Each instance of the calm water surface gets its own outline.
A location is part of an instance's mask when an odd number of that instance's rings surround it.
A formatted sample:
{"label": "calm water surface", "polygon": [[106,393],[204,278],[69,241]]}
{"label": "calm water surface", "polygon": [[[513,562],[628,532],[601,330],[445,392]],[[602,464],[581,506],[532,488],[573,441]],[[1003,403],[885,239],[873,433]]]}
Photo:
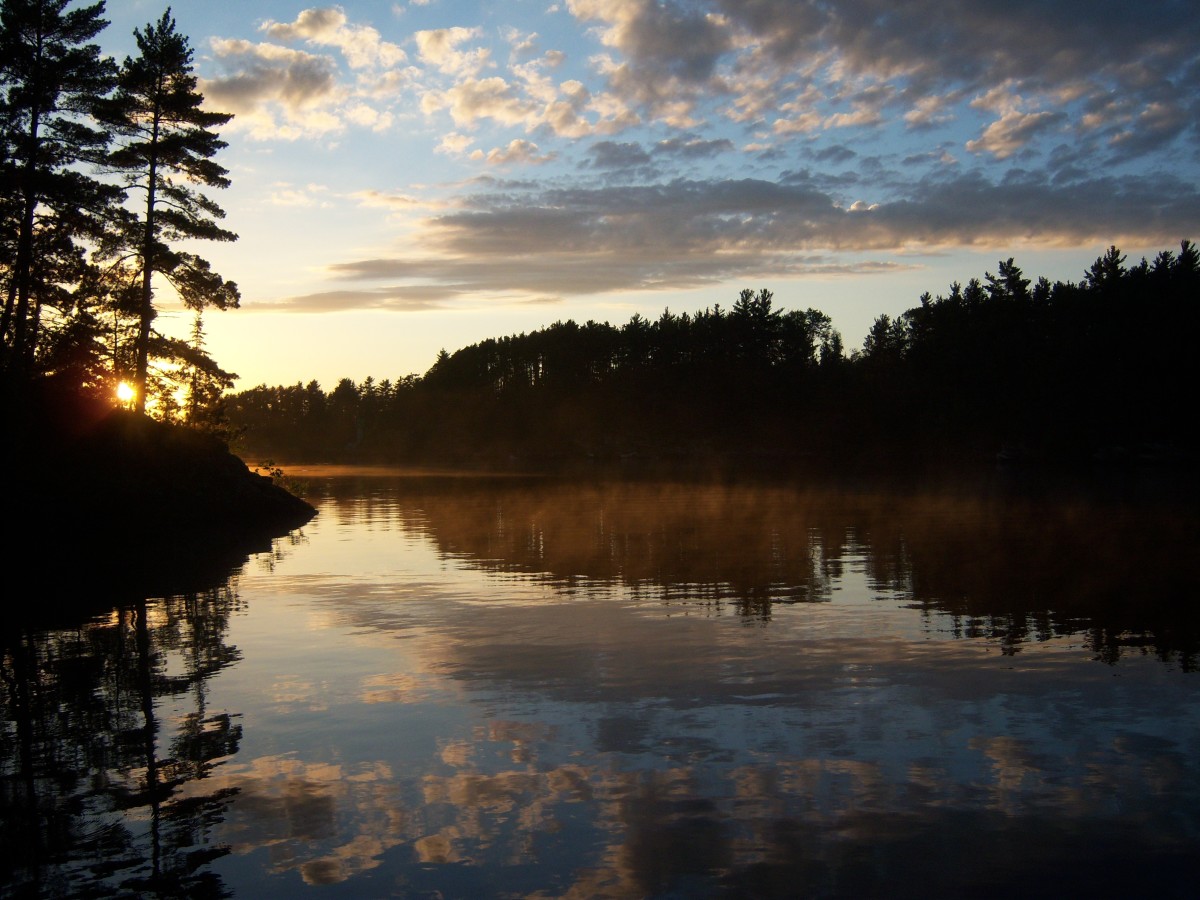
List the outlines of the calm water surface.
{"label": "calm water surface", "polygon": [[317,476],[309,485],[320,516],[214,588],[131,604],[70,629],[23,629],[5,638],[0,749],[3,796],[0,890],[12,896],[464,897],[919,896],[1196,896],[1200,851],[1200,620],[1195,573],[1198,526],[1192,510],[1137,507],[1111,500],[1034,500],[1001,490],[981,494],[828,492],[780,488]]}

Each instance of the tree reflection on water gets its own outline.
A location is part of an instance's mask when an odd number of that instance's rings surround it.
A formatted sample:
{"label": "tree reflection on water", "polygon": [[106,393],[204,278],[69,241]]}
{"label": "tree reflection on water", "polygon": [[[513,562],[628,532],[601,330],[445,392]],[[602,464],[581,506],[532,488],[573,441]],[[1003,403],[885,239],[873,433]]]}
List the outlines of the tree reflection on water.
{"label": "tree reflection on water", "polygon": [[4,634],[0,737],[0,881],[13,895],[248,896],[335,885],[356,896],[951,896],[1178,893],[1199,875],[1196,675],[1199,629],[1189,562],[1200,533],[1194,508],[996,491],[866,491],[759,484],[573,483],[549,480],[341,479],[314,483],[321,511],[303,546],[283,541],[219,587],[130,602],[69,628],[12,627]]}
{"label": "tree reflection on water", "polygon": [[3,882],[20,895],[105,895],[146,892],[176,896],[224,896],[227,891],[206,865],[229,850],[210,837],[231,797],[228,790],[205,791],[203,782],[217,766],[237,752],[243,729],[229,713],[208,714],[207,683],[218,672],[240,660],[240,652],[225,641],[231,615],[240,607],[235,582],[202,592],[133,603],[71,630],[40,631],[28,627],[6,635],[3,656],[5,728],[0,733],[0,787],[3,791]]}
{"label": "tree reflection on water", "polygon": [[364,481],[329,481],[330,501],[344,518],[402,516],[401,526],[434,541],[440,553],[492,573],[544,579],[568,595],[578,585],[616,584],[641,599],[683,606],[704,606],[768,622],[776,605],[831,601],[832,586],[851,564],[864,567],[871,587],[882,595],[902,595],[911,607],[946,618],[957,635],[994,639],[1011,655],[1027,642],[1084,633],[1099,660],[1114,662],[1126,653],[1152,653],[1189,671],[1200,661],[1200,609],[1185,561],[1200,544],[1200,523],[1194,505],[1147,503],[994,490],[989,492],[844,490],[773,485],[612,482],[585,484],[544,481],[496,481],[486,491],[460,479],[405,479],[399,495],[373,492]]}

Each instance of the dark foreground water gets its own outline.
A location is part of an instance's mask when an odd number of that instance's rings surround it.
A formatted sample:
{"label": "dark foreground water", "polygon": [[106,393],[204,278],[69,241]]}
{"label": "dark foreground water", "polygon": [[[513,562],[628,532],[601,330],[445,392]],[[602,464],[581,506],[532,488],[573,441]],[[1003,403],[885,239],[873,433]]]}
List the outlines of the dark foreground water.
{"label": "dark foreground water", "polygon": [[[975,493],[823,491],[794,488],[340,477],[310,481],[319,517],[213,588],[131,604],[68,629],[12,628],[4,639],[0,723],[0,890],[5,896],[470,897],[680,897],[1195,896],[1200,882],[1200,626],[1195,509],[1133,506],[1117,498],[1051,498],[994,488]],[[55,573],[40,573],[40,587],[8,602],[54,604]]]}

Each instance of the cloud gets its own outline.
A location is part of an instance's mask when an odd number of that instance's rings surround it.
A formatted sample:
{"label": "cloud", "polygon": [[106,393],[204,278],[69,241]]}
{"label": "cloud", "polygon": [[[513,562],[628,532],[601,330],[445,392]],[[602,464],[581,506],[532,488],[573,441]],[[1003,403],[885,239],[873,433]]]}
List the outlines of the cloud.
{"label": "cloud", "polygon": [[695,124],[692,111],[699,94],[715,87],[713,80],[718,62],[732,47],[732,35],[721,19],[702,4],[660,3],[653,0],[568,0],[567,8],[583,22],[601,22],[598,31],[602,44],[620,55],[621,63],[610,57],[598,57],[597,62],[614,92],[627,101],[647,107],[665,121],[685,127]]}
{"label": "cloud", "polygon": [[281,41],[303,40],[311,44],[337,47],[342,52],[351,67],[357,69],[369,67],[392,67],[404,61],[407,55],[398,45],[383,41],[378,31],[370,26],[350,25],[343,10],[338,7],[305,9],[290,23],[279,23],[269,20],[261,27],[268,37]]}
{"label": "cloud", "polygon": [[980,138],[968,141],[965,146],[969,151],[989,153],[997,159],[1006,159],[1025,147],[1033,138],[1063,122],[1065,118],[1064,114],[1046,111],[1034,113],[1024,113],[1014,110],[1004,114],[1000,119],[989,124]]}
{"label": "cloud", "polygon": [[362,206],[395,209],[405,208],[410,209],[414,207],[426,205],[423,201],[413,196],[401,194],[391,194],[376,190],[364,190],[352,195]]}
{"label": "cloud", "polygon": [[1154,102],[1144,108],[1129,128],[1118,131],[1111,136],[1110,145],[1123,158],[1139,156],[1162,148],[1190,128],[1195,128],[1195,117],[1177,102]]}
{"label": "cloud", "polygon": [[394,124],[394,116],[389,112],[382,112],[364,103],[359,103],[349,107],[345,111],[345,118],[352,123],[379,132],[388,130]]}
{"label": "cloud", "polygon": [[[539,35],[535,32],[529,33],[523,32],[516,28],[510,26],[502,29],[502,35],[504,39],[510,46],[510,59],[515,62],[533,57],[537,54]],[[556,56],[560,62],[563,55],[560,51]]]}
{"label": "cloud", "polygon": [[344,12],[337,8],[329,8],[323,9],[311,8],[301,12],[292,24],[281,24],[269,20],[260,28],[275,39],[286,40],[306,39],[326,42],[345,26],[347,20]]}
{"label": "cloud", "polygon": [[449,114],[456,128],[472,129],[485,120],[506,127],[518,127],[528,133],[544,128],[558,137],[575,138],[614,133],[637,120],[623,105],[609,97],[594,97],[581,82],[569,80],[557,86],[508,80],[495,75],[484,78],[463,78],[446,90],[428,89],[421,96],[421,110],[429,117],[444,111]]}
{"label": "cloud", "polygon": [[299,186],[286,182],[277,182],[272,187],[268,200],[271,205],[297,207],[327,207],[331,205],[328,199],[329,189],[323,185],[313,184]]}
{"label": "cloud", "polygon": [[604,169],[623,169],[647,165],[651,163],[651,156],[637,143],[620,143],[612,141],[601,141],[594,144],[589,148],[588,153],[591,157],[590,165],[595,168]]}
{"label": "cloud", "polygon": [[[726,98],[719,113],[736,122],[764,121],[777,136],[812,135],[826,129],[877,125],[890,119],[890,110],[912,130],[952,124],[959,98],[1000,89],[1027,97],[1023,115],[999,109],[991,133],[977,139],[974,149],[1004,159],[1052,132],[1045,110],[1056,107],[1064,118],[1054,123],[1062,128],[1096,128],[1098,115],[1083,108],[1119,96],[1134,109],[1126,121],[1146,120],[1187,90],[1200,61],[1200,19],[1182,15],[1176,3],[1165,0],[1143,4],[1135,17],[1114,0],[1102,0],[1081,12],[1076,3],[998,2],[991,0],[917,0],[899,7],[876,0],[845,0],[834,5],[805,0],[678,0],[571,0],[567,7],[578,20],[593,27],[604,50],[592,63],[614,94],[652,118],[681,127],[694,127],[715,99]],[[1140,141],[1146,130],[1115,127],[1105,134],[1113,151],[1146,153],[1169,142],[1185,131],[1173,118]]]}
{"label": "cloud", "polygon": [[489,165],[540,164],[548,162],[555,158],[555,153],[541,154],[538,146],[526,140],[514,139],[506,147],[493,149],[486,154],[486,161]]}
{"label": "cloud", "polygon": [[845,164],[858,157],[858,154],[852,149],[844,145],[833,145],[814,152],[812,156],[814,160],[821,163],[831,163],[837,165]]}
{"label": "cloud", "polygon": [[986,0],[916,0],[899,7],[874,0],[844,0],[836,5],[788,0],[758,0],[753,4],[736,0],[714,0],[710,3],[688,4],[717,12],[742,35],[742,44],[782,66],[806,65],[832,51],[847,73],[892,79],[902,75],[924,89],[934,85],[963,84],[986,86],[1010,80],[1041,87],[1103,74],[1131,85],[1152,69],[1174,68],[1197,55],[1197,22],[1180,16],[1174,2],[1147,2],[1134,17],[1116,0],[1100,0],[1083,11],[1075,3],[1001,2]]}
{"label": "cloud", "polygon": [[427,92],[422,99],[422,108],[428,115],[444,109],[449,112],[456,125],[470,127],[479,119],[491,119],[503,125],[521,124],[529,118],[535,108],[506,80],[498,76],[482,79],[466,79],[444,92]]}
{"label": "cloud", "polygon": [[[341,7],[304,9],[291,23],[267,21],[260,28],[271,40],[257,43],[241,39],[214,38],[210,44],[220,73],[202,84],[211,105],[235,113],[232,129],[248,131],[254,138],[292,140],[338,132],[352,125],[376,131],[387,131],[396,122],[396,115],[385,106],[411,86],[415,76],[413,68],[397,68],[407,57],[398,45],[382,40],[378,31],[369,26],[350,24]],[[312,47],[333,47],[355,75],[352,79],[344,74],[337,54],[316,53],[275,43],[300,41]]]}
{"label": "cloud", "polygon": [[861,102],[853,105],[849,110],[829,116],[824,122],[825,128],[842,128],[875,125],[883,120],[882,112],[874,103]]}
{"label": "cloud", "polygon": [[692,137],[679,137],[659,141],[654,148],[654,153],[668,155],[683,159],[701,159],[710,158],[735,150],[732,141],[725,139],[714,139],[708,140]]}
{"label": "cloud", "polygon": [[[728,281],[856,271],[892,271],[898,264],[883,258],[846,264],[838,253],[938,252],[951,247],[1011,246],[1024,241],[1074,247],[1100,242],[1171,243],[1196,230],[1200,191],[1185,180],[1155,177],[1093,178],[1063,185],[1030,173],[992,180],[976,170],[912,184],[906,194],[890,199],[841,198],[799,172],[786,182],[755,179],[690,180],[611,187],[537,188],[510,183],[459,200],[462,208],[426,219],[414,257],[400,259],[378,258],[344,262],[330,267],[335,276],[350,281],[417,282],[428,292],[420,300],[465,296],[521,299],[639,290],[681,289]],[[371,308],[405,309],[416,295],[394,287],[331,293],[302,299],[307,308],[359,298]]]}
{"label": "cloud", "polygon": [[952,120],[954,116],[950,108],[952,100],[956,98],[949,95],[941,96],[935,95],[918,98],[908,111],[904,114],[903,119],[907,126],[914,129],[929,128]]}
{"label": "cloud", "polygon": [[490,54],[486,48],[478,48],[468,51],[459,50],[460,45],[481,35],[481,30],[477,28],[450,27],[442,29],[417,31],[414,36],[421,60],[445,74],[456,76],[475,75],[488,65]]}
{"label": "cloud", "polygon": [[[990,0],[919,0],[900,6],[880,0],[569,0],[565,7],[592,42],[590,54],[542,48],[547,40],[527,29],[450,27],[413,32],[408,66],[372,28],[352,24],[340,8],[307,8],[292,21],[263,26],[272,43],[221,40],[212,45],[224,75],[205,83],[215,107],[239,113],[234,125],[261,137],[299,137],[356,127],[382,131],[412,112],[399,104],[418,100],[440,165],[496,172],[502,166],[543,164],[540,181],[462,180],[436,189],[453,198],[417,211],[422,188],[357,194],[358,202],[405,211],[405,258],[347,259],[335,267],[339,290],[292,298],[290,308],[411,309],[473,295],[513,302],[630,290],[651,290],[840,270],[842,253],[853,253],[861,270],[883,270],[897,253],[1038,242],[1066,247],[1106,242],[1173,243],[1196,232],[1200,205],[1187,160],[1195,161],[1195,77],[1200,74],[1200,24],[1153,0],[1131,18],[1112,0],[1099,0],[1079,16],[1077,4]],[[275,202],[300,202],[305,195],[280,189]]]}
{"label": "cloud", "polygon": [[694,84],[704,84],[711,78],[720,56],[731,48],[731,35],[722,22],[701,4],[675,3],[660,3],[653,0],[568,0],[568,8],[579,20],[604,22],[600,30],[601,40],[606,46],[619,50],[639,74]]}
{"label": "cloud", "polygon": [[230,74],[207,80],[201,86],[209,106],[236,114],[232,127],[246,129],[255,137],[293,139],[306,134],[320,134],[341,129],[342,122],[329,112],[329,107],[345,97],[333,63],[329,58],[272,44],[262,43],[257,44],[242,40],[213,39],[212,46],[216,58]]}
{"label": "cloud", "polygon": [[465,287],[456,288],[450,285],[408,285],[352,290],[335,290],[288,297],[268,303],[257,304],[257,308],[281,312],[326,313],[354,310],[368,310],[410,312],[444,308],[447,301],[467,292]]}
{"label": "cloud", "polygon": [[443,135],[442,139],[435,152],[456,156],[465,154],[473,140],[470,136],[464,135],[456,132],[453,132]]}

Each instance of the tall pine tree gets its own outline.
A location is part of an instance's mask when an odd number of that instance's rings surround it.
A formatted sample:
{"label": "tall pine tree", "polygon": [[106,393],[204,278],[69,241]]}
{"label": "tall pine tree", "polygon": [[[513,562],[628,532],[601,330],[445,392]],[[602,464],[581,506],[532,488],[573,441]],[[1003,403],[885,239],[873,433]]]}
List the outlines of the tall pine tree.
{"label": "tall pine tree", "polygon": [[217,225],[225,212],[198,188],[229,186],[228,171],[211,159],[226,145],[214,130],[228,122],[233,116],[204,110],[193,69],[193,52],[186,37],[178,33],[169,8],[158,21],[134,32],[140,53],[137,58],[126,58],[120,70],[117,88],[105,117],[119,144],[108,156],[108,166],[119,175],[134,198],[134,210],[125,225],[119,251],[130,258],[140,279],[140,303],[134,378],[137,410],[144,411],[152,324],[155,317],[153,276],[163,275],[190,309],[237,307],[240,297],[237,286],[212,270],[208,261],[171,245],[184,240],[235,241],[238,235]]}
{"label": "tall pine tree", "polygon": [[5,0],[0,8],[0,264],[4,280],[3,310],[0,314],[0,361],[8,371],[28,372],[33,364],[39,336],[39,322],[44,306],[69,306],[71,292],[64,287],[81,276],[83,261],[82,242],[97,238],[106,211],[120,198],[120,190],[87,174],[86,165],[100,160],[109,138],[91,119],[101,98],[112,89],[116,68],[91,41],[106,25],[103,2],[67,11],[68,0]]}

